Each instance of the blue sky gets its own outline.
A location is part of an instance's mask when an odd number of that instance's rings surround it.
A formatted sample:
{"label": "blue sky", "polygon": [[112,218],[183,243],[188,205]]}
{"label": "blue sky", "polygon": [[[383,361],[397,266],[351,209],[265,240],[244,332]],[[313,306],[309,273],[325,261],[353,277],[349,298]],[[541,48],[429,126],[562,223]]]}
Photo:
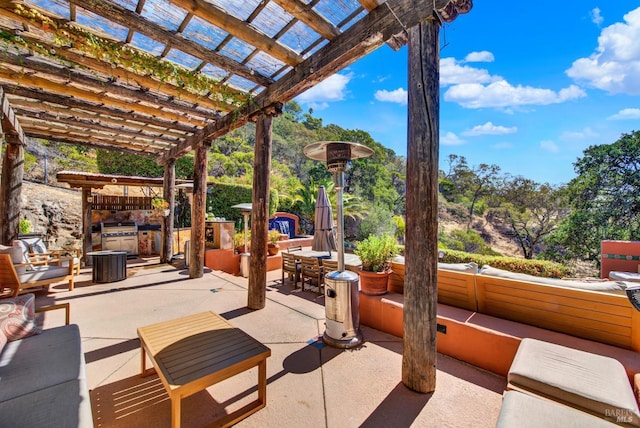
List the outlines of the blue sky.
{"label": "blue sky", "polygon": [[[470,13],[460,16],[452,23],[444,25],[440,32],[440,168],[446,170],[449,154],[463,155],[471,166],[483,163],[499,165],[502,173],[523,176],[541,183],[563,184],[575,177],[573,163],[592,145],[613,143],[623,134],[640,129],[640,1],[618,0],[599,3],[584,0],[521,2],[476,0]],[[406,155],[407,89],[407,47],[396,52],[384,46],[296,98],[305,111],[313,107],[315,116],[322,118],[324,125],[334,123],[344,128],[366,130],[377,141],[401,155]]]}

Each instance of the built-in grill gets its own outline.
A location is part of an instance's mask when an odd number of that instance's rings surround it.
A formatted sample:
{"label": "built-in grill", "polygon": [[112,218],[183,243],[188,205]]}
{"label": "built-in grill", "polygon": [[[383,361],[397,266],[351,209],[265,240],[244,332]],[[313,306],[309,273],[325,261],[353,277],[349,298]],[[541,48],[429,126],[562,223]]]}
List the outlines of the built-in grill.
{"label": "built-in grill", "polygon": [[138,241],[138,228],[136,222],[122,222],[118,223],[101,223],[102,250],[109,250],[126,251],[129,256],[134,255],[138,255],[138,250],[139,246]]}

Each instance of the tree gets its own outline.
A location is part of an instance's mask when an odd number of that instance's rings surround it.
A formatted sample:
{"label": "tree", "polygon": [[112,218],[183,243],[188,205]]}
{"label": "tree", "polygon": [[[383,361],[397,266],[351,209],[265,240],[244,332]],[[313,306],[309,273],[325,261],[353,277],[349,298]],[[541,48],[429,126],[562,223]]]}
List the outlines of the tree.
{"label": "tree", "polygon": [[525,259],[532,259],[539,247],[547,236],[555,230],[561,218],[566,215],[566,211],[563,207],[561,193],[554,187],[548,184],[539,184],[534,181],[518,176],[504,181],[501,187],[501,198],[502,202],[498,208],[494,209],[492,213],[505,222],[509,227],[513,237],[519,245]]}
{"label": "tree", "polygon": [[640,132],[634,131],[628,134],[623,134],[620,139],[612,144],[592,146],[586,149],[583,156],[573,165],[577,175],[568,185],[568,191],[571,213],[563,222],[558,233],[554,238],[556,242],[564,243],[570,255],[598,261],[600,252],[600,241],[605,239],[640,240]]}
{"label": "tree", "polygon": [[446,176],[453,184],[456,190],[455,193],[468,199],[469,226],[470,228],[476,205],[481,198],[489,195],[494,191],[498,178],[500,167],[496,165],[481,164],[472,168],[469,167],[464,156],[450,155],[449,159],[450,165],[450,171]]}

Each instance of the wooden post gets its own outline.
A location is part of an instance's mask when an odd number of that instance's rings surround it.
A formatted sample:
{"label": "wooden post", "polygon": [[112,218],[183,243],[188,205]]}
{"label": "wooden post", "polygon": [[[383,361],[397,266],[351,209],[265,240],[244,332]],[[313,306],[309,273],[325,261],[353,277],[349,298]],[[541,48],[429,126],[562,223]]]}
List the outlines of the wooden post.
{"label": "wooden post", "polygon": [[265,307],[266,299],[267,246],[268,215],[272,140],[272,115],[262,114],[257,117],[256,130],[256,137],[254,151],[254,169],[252,199],[251,228],[251,250],[248,289],[248,309],[261,309]]}
{"label": "wooden post", "polygon": [[87,253],[93,251],[92,236],[92,202],[91,187],[83,186],[82,189],[82,210],[83,232],[83,259],[85,266],[90,266],[93,264],[92,257],[85,256]]}
{"label": "wooden post", "polygon": [[0,185],[0,200],[3,202],[0,204],[1,244],[10,246],[12,241],[18,238],[19,231],[18,226],[20,218],[21,204],[21,195],[24,167],[24,153],[23,144],[15,133],[9,131],[3,123],[3,128],[5,133],[6,145],[2,167],[2,179]]}
{"label": "wooden post", "polygon": [[406,206],[407,225],[405,252],[406,256],[403,321],[404,331],[402,373],[402,381],[410,389],[425,393],[434,392],[436,384],[437,274],[438,202],[439,91],[439,23],[434,18],[409,29],[408,112],[407,180]]}
{"label": "wooden post", "polygon": [[[163,242],[161,250],[161,263],[169,263],[173,256],[173,242],[175,199],[175,159],[169,159],[164,167],[163,196],[169,205],[169,215],[163,218]],[[205,173],[206,171],[206,155],[205,157]]]}
{"label": "wooden post", "polygon": [[199,146],[196,150],[194,164],[193,197],[191,240],[190,245],[189,274],[190,278],[201,278],[204,273],[205,241],[204,231],[205,227],[206,199],[207,159],[207,155],[209,144],[203,146]]}

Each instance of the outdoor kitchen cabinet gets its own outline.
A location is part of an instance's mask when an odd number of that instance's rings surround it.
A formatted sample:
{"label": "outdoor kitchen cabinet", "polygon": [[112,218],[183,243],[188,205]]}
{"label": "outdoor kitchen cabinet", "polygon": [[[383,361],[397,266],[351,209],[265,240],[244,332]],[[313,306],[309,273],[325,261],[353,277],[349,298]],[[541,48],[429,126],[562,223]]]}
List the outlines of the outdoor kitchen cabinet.
{"label": "outdoor kitchen cabinet", "polygon": [[205,243],[206,247],[217,249],[234,249],[234,222],[228,221],[207,221],[205,224]]}

